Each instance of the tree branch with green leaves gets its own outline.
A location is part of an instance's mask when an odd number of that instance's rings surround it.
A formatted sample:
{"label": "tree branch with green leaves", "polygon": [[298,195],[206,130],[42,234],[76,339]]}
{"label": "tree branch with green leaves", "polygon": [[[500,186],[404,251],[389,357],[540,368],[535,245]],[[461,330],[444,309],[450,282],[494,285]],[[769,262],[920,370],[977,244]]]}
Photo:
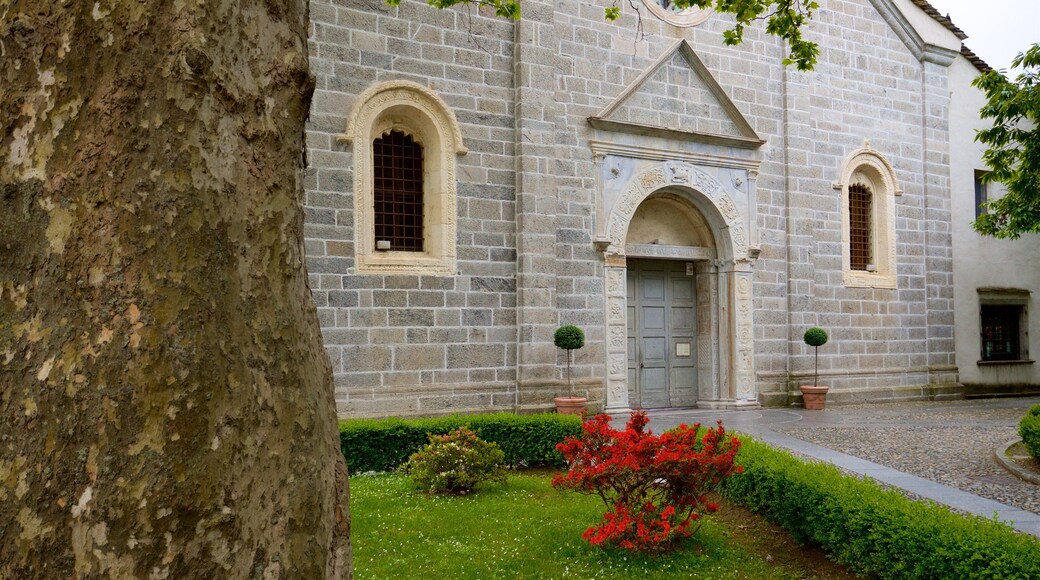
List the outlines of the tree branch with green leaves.
{"label": "tree branch with green leaves", "polygon": [[982,157],[990,171],[983,176],[983,181],[1003,183],[1008,189],[1005,195],[986,204],[986,211],[973,224],[974,229],[983,234],[1002,238],[1017,239],[1024,233],[1040,233],[1040,43],[1036,43],[1012,61],[1012,68],[1021,67],[1021,71],[1013,81],[1002,72],[992,70],[976,78],[972,84],[986,94],[987,102],[980,112],[981,118],[994,120],[991,128],[978,131],[975,140],[988,146]]}
{"label": "tree branch with green leaves", "polygon": [[[803,71],[812,70],[816,63],[819,51],[817,44],[804,38],[803,31],[819,6],[817,0],[672,0],[672,5],[679,9],[695,7],[704,9],[712,8],[717,12],[732,15],[736,21],[734,27],[724,32],[724,43],[732,46],[741,44],[746,27],[758,21],[765,21],[766,32],[784,40],[788,46],[788,54],[782,62],[786,65],[795,65],[797,69]],[[500,17],[519,19],[521,15],[521,0],[427,0],[429,5],[439,8],[446,8],[458,5],[474,5],[491,8]],[[621,17],[622,9],[618,0],[613,0],[605,9],[605,20],[614,21]],[[397,6],[401,0],[387,0],[388,5]]]}

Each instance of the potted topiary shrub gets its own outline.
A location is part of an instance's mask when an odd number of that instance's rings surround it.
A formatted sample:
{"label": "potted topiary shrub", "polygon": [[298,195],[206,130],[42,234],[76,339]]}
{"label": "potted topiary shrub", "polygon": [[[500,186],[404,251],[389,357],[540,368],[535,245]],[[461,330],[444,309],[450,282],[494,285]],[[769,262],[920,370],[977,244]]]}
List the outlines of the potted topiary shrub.
{"label": "potted topiary shrub", "polygon": [[812,327],[805,332],[803,337],[804,343],[815,348],[814,381],[813,385],[805,385],[799,386],[803,396],[804,407],[808,410],[823,410],[825,406],[826,395],[830,387],[818,385],[818,348],[827,343],[829,337],[826,331],[818,327]]}
{"label": "potted topiary shrub", "polygon": [[572,351],[583,347],[585,342],[583,330],[573,325],[565,325],[558,328],[554,335],[554,344],[558,347],[567,351],[567,379],[570,395],[559,395],[554,398],[557,413],[579,415],[583,413],[588,401],[587,397],[575,395],[571,374]]}

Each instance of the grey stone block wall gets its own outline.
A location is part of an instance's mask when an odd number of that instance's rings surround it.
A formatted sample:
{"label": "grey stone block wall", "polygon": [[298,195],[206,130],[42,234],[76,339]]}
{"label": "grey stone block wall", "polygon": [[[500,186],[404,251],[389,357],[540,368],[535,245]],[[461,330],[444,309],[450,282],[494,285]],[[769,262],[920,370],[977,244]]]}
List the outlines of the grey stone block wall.
{"label": "grey stone block wall", "polygon": [[[724,46],[721,35],[733,21],[717,14],[695,28],[677,29],[642,11],[643,37],[637,36],[637,16],[626,6],[620,22],[605,22],[601,5],[580,0],[525,0],[520,24],[509,23],[478,9],[436,10],[417,0],[392,9],[379,0],[311,0],[311,65],[318,81],[307,135],[309,168],[306,175],[306,246],[311,282],[334,370],[340,413],[346,415],[438,414],[460,410],[539,408],[561,387],[566,354],[552,346],[552,331],[562,323],[584,327],[588,346],[577,352],[573,374],[591,396],[601,398],[605,364],[604,263],[592,242],[598,219],[597,168],[589,141],[618,138],[590,127],[586,118],[597,115],[679,38],[685,37],[765,144],[758,150],[757,222],[761,253],[754,263],[754,363],[757,387],[765,402],[781,403],[813,365],[812,350],[802,344],[801,335],[812,324],[828,328],[833,340],[820,351],[820,364],[834,388],[848,391],[850,399],[957,378],[953,362],[948,133],[945,68],[918,60],[867,0],[825,0],[808,34],[822,45],[819,66],[808,74],[781,66],[782,44],[753,26],[740,47]],[[336,140],[358,95],[378,81],[409,79],[435,90],[457,115],[468,154],[458,158],[458,274],[444,277],[356,275],[353,270],[352,147]],[[897,289],[846,288],[842,282],[840,192],[832,188],[843,162],[866,139],[892,162],[903,194],[895,201]],[[670,62],[620,111],[627,119],[726,133],[733,127],[690,78],[682,62]],[[632,137],[631,143],[663,146],[659,140]],[[672,143],[678,150],[692,150],[690,144]]]}
{"label": "grey stone block wall", "polygon": [[[334,374],[340,415],[434,414],[494,407],[511,409],[516,400],[516,228],[513,72],[513,24],[475,11],[435,10],[423,2],[405,1],[396,9],[379,0],[311,1],[310,65],[318,80],[307,135],[309,169],[306,175],[307,264]],[[469,154],[458,158],[457,276],[359,275],[354,272],[352,147],[337,141],[357,96],[374,84],[389,80],[410,80],[432,88],[453,109]]]}
{"label": "grey stone block wall", "polygon": [[[933,380],[928,369],[936,360],[930,349],[952,353],[952,346],[925,339],[929,331],[928,273],[938,268],[950,273],[950,264],[926,260],[926,254],[949,255],[949,237],[925,235],[933,218],[940,229],[949,222],[949,214],[926,213],[926,206],[948,196],[948,180],[931,174],[943,172],[941,166],[926,163],[922,148],[926,97],[922,92],[923,67],[891,29],[884,24],[868,2],[823,2],[812,37],[821,43],[820,63],[811,74],[786,70],[789,213],[789,334],[788,385],[773,381],[782,374],[755,361],[758,371],[765,376],[760,392],[782,394],[784,387],[794,389],[813,369],[812,349],[802,344],[801,335],[808,326],[819,325],[831,332],[831,342],[820,350],[820,366],[833,388],[855,392],[876,392],[880,399],[892,387],[926,385]],[[852,288],[842,285],[842,263],[840,191],[832,188],[845,157],[867,140],[893,164],[903,194],[895,198],[897,289]],[[934,187],[925,190],[925,171]],[[759,324],[759,337],[770,331]],[[756,298],[763,300],[762,292],[756,286]],[[945,91],[945,80],[935,91]]]}

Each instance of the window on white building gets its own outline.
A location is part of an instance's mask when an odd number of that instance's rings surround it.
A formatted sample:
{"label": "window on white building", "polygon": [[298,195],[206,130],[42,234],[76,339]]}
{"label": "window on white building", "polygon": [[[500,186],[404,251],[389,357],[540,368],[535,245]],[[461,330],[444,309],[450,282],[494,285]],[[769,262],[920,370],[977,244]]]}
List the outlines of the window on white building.
{"label": "window on white building", "polygon": [[984,204],[988,201],[987,183],[983,179],[987,171],[975,170],[974,175],[975,205],[975,215],[976,219],[987,212],[986,208]]}
{"label": "window on white building", "polygon": [[1023,305],[991,304],[981,304],[981,361],[995,361],[1022,360],[1022,321],[1024,310]]}

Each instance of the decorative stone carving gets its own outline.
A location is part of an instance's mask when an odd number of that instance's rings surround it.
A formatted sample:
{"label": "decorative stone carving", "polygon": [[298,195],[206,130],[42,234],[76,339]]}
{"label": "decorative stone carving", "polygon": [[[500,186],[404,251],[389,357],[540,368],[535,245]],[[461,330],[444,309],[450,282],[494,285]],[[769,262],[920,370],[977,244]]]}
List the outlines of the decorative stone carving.
{"label": "decorative stone carving", "polygon": [[740,294],[745,296],[750,294],[751,286],[750,279],[746,276],[740,276],[738,279],[737,289]]}
{"label": "decorative stone carving", "polygon": [[722,184],[713,177],[700,169],[695,170],[695,183],[698,189],[714,198],[719,192],[724,190]]}
{"label": "decorative stone carving", "polygon": [[[735,265],[748,263],[748,221],[722,184],[708,172],[688,163],[670,160],[648,167],[633,175],[623,174],[628,181],[617,184],[619,194],[612,207],[605,208],[608,216],[606,231],[609,251],[605,253],[606,334],[608,385],[608,408],[627,408],[629,392],[627,382],[628,344],[625,258],[632,256],[655,257],[714,263],[716,267],[704,266],[697,272],[697,341],[698,391],[702,397],[716,401],[755,400],[753,356],[753,286],[750,271]],[[694,248],[676,248],[641,245],[626,246],[628,228],[637,209],[646,198],[669,186],[679,189],[693,189],[702,194],[700,209],[715,208],[708,220],[716,225],[717,252],[725,254],[714,256],[707,252],[693,253]],[[717,271],[719,266],[725,266],[725,272]]]}
{"label": "decorative stone carving", "polygon": [[613,377],[624,377],[627,373],[627,363],[625,353],[612,353],[609,357],[609,375]]}
{"label": "decorative stone carving", "polygon": [[752,326],[753,322],[752,295],[752,283],[750,273],[744,272],[733,273],[735,280],[735,310],[734,314],[737,338],[735,348],[736,356],[734,374],[737,386],[737,397],[744,400],[748,399],[753,391],[753,337]]}
{"label": "decorative stone carving", "polygon": [[740,224],[734,224],[730,230],[731,235],[734,245],[734,254],[742,257],[746,255],[747,251],[747,242],[743,228]]}
{"label": "decorative stone carving", "polygon": [[626,268],[609,266],[605,270],[605,291],[607,303],[607,327],[606,331],[608,388],[607,389],[607,409],[624,410],[628,408],[627,363],[627,345]]}
{"label": "decorative stone carving", "polygon": [[680,183],[684,184],[689,183],[691,166],[679,163],[668,163],[666,166],[671,183]]}
{"label": "decorative stone carving", "polygon": [[624,189],[613,207],[609,209],[607,233],[613,247],[621,254],[625,254],[625,241],[629,225],[636,210],[643,201],[657,190],[668,185],[689,185],[701,192],[710,200],[724,220],[729,231],[735,257],[746,258],[748,242],[738,207],[719,181],[706,172],[689,164],[676,162],[667,162],[661,165],[654,166],[638,174]]}
{"label": "decorative stone carving", "polygon": [[625,323],[626,319],[625,305],[623,299],[618,297],[612,297],[608,299],[608,320],[614,322]]}
{"label": "decorative stone carving", "polygon": [[608,341],[608,350],[613,351],[626,349],[627,343],[627,332],[625,327],[620,325],[610,326]]}
{"label": "decorative stone carving", "polygon": [[738,217],[738,211],[735,204],[731,198],[727,195],[716,200],[716,204],[722,214],[728,222],[736,220]]}
{"label": "decorative stone carving", "polygon": [[628,407],[628,392],[626,383],[623,381],[609,381],[608,388],[607,409],[624,409]]}
{"label": "decorative stone carving", "polygon": [[692,261],[710,259],[715,258],[715,253],[714,249],[706,247],[684,246],[677,246],[650,244],[628,244],[626,247],[626,256],[631,257],[661,258]]}
{"label": "decorative stone carving", "polygon": [[[638,179],[644,191],[651,192],[666,184],[663,171],[659,168],[655,168],[641,174]],[[642,201],[638,200],[635,205]],[[635,207],[633,204],[632,208],[634,211]]]}
{"label": "decorative stone carving", "polygon": [[626,292],[625,283],[626,273],[624,269],[616,268],[606,268],[606,290],[608,296],[619,296],[624,297]]}

